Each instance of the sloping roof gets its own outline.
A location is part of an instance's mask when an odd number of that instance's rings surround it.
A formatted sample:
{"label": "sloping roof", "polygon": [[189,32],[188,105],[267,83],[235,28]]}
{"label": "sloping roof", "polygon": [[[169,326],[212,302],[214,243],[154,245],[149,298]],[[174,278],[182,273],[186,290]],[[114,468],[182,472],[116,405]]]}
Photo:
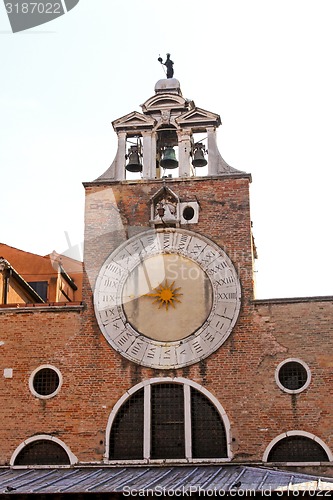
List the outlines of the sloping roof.
{"label": "sloping roof", "polygon": [[83,263],[66,255],[60,254],[54,251],[47,255],[43,256],[15,248],[0,242],[0,255],[7,260],[26,282],[39,281],[49,281],[53,278],[57,278],[59,267],[63,278],[74,291],[79,290],[75,297],[76,300],[81,300],[82,294],[83,268]]}
{"label": "sloping roof", "polygon": [[24,291],[25,291],[29,298],[31,298],[33,302],[40,303],[44,303],[44,301],[34,289],[25,280],[15,269],[7,260],[2,257],[0,257],[0,272],[5,269],[10,270],[11,272],[11,278],[15,280]]}
{"label": "sloping roof", "polygon": [[151,490],[158,494],[162,492],[184,493],[208,492],[214,491],[233,492],[238,491],[244,496],[248,491],[259,493],[266,492],[299,490],[311,492],[318,491],[333,491],[333,478],[325,478],[288,471],[284,471],[260,467],[229,465],[210,465],[188,466],[177,466],[111,467],[90,467],[27,469],[14,469],[8,468],[0,469],[0,494],[7,493],[18,494],[87,493],[126,493]]}

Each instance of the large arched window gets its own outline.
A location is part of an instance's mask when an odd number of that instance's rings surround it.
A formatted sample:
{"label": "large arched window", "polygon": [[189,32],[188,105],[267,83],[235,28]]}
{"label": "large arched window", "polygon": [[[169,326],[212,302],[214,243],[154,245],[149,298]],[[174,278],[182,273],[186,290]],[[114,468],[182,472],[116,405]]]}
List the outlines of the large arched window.
{"label": "large arched window", "polygon": [[218,459],[227,460],[231,458],[229,443],[229,422],[223,409],[216,399],[207,391],[199,385],[185,379],[174,378],[148,380],[133,388],[118,402],[110,416],[107,432],[107,443],[106,460],[177,460]]}
{"label": "large arched window", "polygon": [[332,455],[328,447],[316,436],[306,432],[298,431],[290,431],[279,436],[272,441],[266,450],[264,455],[263,460],[267,462],[292,462],[296,463],[309,462],[326,462],[332,460]]}
{"label": "large arched window", "polygon": [[77,458],[73,455],[65,444],[60,440],[52,436],[44,435],[40,435],[28,439],[17,448],[14,453],[11,460],[11,465],[16,466],[35,465],[39,466],[50,465],[68,465],[68,466],[77,462]]}

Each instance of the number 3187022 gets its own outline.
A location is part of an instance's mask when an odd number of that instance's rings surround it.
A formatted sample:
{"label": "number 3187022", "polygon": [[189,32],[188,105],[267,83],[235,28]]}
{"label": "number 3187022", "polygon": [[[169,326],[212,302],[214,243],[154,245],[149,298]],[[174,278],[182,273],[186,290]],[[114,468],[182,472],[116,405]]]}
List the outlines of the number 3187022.
{"label": "number 3187022", "polygon": [[10,3],[9,2],[5,4],[5,6],[8,14],[15,13],[20,14],[18,13],[27,14],[62,14],[61,8],[61,4],[57,2],[55,3],[46,3],[46,4],[39,2]]}

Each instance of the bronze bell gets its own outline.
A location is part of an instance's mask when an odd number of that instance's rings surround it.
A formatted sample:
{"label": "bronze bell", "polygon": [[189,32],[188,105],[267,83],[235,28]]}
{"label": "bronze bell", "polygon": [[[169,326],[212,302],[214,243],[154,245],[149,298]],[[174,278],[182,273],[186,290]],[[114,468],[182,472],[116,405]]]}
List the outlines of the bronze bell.
{"label": "bronze bell", "polygon": [[162,160],[160,162],[160,166],[165,169],[174,169],[178,167],[178,160],[177,162],[175,151],[173,147],[166,147],[165,151],[164,151]]}
{"label": "bronze bell", "polygon": [[143,171],[142,170],[142,164],[141,164],[137,146],[131,146],[129,150],[129,152],[126,156],[129,160],[126,166],[126,170],[134,173]]}
{"label": "bronze bell", "polygon": [[205,148],[204,144],[200,143],[198,143],[194,145],[195,150],[192,162],[192,164],[195,168],[198,167],[203,167],[207,165],[207,161],[204,156]]}

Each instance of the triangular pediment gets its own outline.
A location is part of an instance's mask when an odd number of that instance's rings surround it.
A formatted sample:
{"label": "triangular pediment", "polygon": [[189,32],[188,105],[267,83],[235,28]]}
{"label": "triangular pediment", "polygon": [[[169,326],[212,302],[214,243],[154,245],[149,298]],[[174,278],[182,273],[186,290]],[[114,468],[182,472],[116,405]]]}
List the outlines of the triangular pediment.
{"label": "triangular pediment", "polygon": [[218,126],[222,123],[219,115],[215,113],[205,110],[201,108],[195,107],[176,118],[176,122],[181,126],[188,125],[201,125],[199,124],[208,125]]}
{"label": "triangular pediment", "polygon": [[168,197],[167,196],[171,197],[174,201],[178,203],[179,202],[179,198],[175,192],[168,187],[164,186],[163,186],[150,198],[151,202],[155,202],[158,201],[164,197]]}
{"label": "triangular pediment", "polygon": [[136,111],[130,113],[120,118],[119,118],[112,122],[113,127],[116,131],[118,130],[136,129],[153,128],[156,123],[154,119],[150,117]]}
{"label": "triangular pediment", "polygon": [[162,110],[172,110],[187,109],[187,102],[181,95],[163,94],[154,96],[149,99],[141,106],[144,113],[150,113]]}

